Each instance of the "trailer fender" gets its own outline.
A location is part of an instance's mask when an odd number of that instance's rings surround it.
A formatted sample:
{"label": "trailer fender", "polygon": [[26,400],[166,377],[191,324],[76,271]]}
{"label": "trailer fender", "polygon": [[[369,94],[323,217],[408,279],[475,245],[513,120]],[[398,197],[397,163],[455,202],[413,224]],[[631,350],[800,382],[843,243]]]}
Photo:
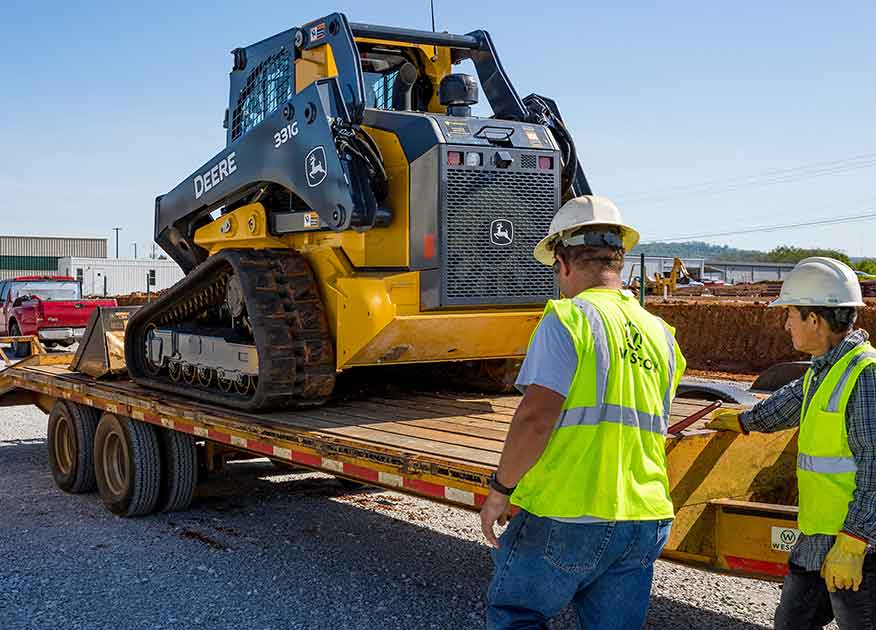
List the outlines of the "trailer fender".
{"label": "trailer fender", "polygon": [[692,398],[702,400],[719,400],[723,402],[747,405],[753,405],[759,401],[754,395],[733,384],[705,381],[701,381],[683,378],[677,389],[676,396],[683,398]]}

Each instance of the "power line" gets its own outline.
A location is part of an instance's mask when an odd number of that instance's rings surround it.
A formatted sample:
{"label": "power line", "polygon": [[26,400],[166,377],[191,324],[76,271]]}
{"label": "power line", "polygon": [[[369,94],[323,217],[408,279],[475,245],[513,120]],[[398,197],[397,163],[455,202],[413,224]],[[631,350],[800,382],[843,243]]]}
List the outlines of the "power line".
{"label": "power line", "polygon": [[673,187],[655,191],[644,191],[627,195],[618,195],[618,199],[626,203],[633,203],[647,201],[654,203],[661,203],[670,199],[687,196],[716,194],[741,190],[749,188],[788,183],[844,173],[876,166],[876,153],[861,155],[843,159],[763,172],[759,174],[746,175],[689,185]]}
{"label": "power line", "polygon": [[796,223],[753,227],[736,230],[731,230],[719,232],[697,234],[664,238],[652,239],[651,242],[683,241],[687,240],[758,233],[765,233],[797,228],[863,222],[876,219],[876,211],[871,211],[863,214],[836,217]]}
{"label": "power line", "polygon": [[782,169],[771,170],[760,173],[712,180],[696,184],[688,184],[659,190],[643,191],[620,197],[628,200],[668,194],[710,189],[718,185],[731,186],[749,183],[765,178],[769,181],[774,178],[784,179],[797,176],[802,172],[806,173],[839,170],[852,170],[872,166],[876,157],[876,153],[855,156],[839,160],[815,163]]}

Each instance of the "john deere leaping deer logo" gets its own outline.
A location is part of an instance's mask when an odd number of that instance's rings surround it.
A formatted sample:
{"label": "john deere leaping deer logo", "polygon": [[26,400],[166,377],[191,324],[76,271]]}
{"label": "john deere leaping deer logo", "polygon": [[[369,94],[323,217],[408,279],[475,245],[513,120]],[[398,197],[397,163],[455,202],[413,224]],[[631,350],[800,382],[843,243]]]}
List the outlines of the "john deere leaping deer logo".
{"label": "john deere leaping deer logo", "polygon": [[308,186],[315,187],[322,183],[327,176],[326,159],[325,151],[323,146],[318,146],[311,150],[307,155],[305,159],[305,169]]}
{"label": "john deere leaping deer logo", "polygon": [[506,219],[497,219],[492,221],[490,228],[490,240],[493,245],[503,246],[510,245],[513,241],[513,223]]}

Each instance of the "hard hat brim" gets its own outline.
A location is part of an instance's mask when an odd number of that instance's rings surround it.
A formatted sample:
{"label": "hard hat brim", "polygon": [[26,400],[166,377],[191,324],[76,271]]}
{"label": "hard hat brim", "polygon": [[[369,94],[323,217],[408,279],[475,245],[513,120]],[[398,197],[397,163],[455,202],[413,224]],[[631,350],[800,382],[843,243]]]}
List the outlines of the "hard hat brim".
{"label": "hard hat brim", "polygon": [[787,297],[783,298],[781,296],[768,305],[768,308],[793,306],[838,308],[857,307],[861,307],[865,306],[864,300],[859,301],[835,302],[829,302],[826,300],[803,298],[795,298]]}
{"label": "hard hat brim", "polygon": [[[638,244],[640,237],[638,231],[626,225],[599,223],[583,223],[563,230],[570,233],[584,227],[598,227],[603,226],[608,227],[619,228],[622,234],[624,250],[628,253]],[[546,266],[552,266],[554,262],[554,255],[553,250],[558,234],[550,234],[541,240],[534,249],[533,254],[537,261]]]}

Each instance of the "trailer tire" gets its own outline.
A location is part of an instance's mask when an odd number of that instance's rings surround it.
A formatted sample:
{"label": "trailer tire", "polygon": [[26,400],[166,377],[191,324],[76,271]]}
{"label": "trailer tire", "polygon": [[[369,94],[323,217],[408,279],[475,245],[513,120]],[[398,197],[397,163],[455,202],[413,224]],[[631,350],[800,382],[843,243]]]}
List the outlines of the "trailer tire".
{"label": "trailer tire", "polygon": [[163,512],[182,511],[188,509],[194,496],[197,483],[198,471],[196,448],[194,439],[190,435],[167,429],[158,429],[159,447],[161,459],[161,479],[157,510]]}
{"label": "trailer tire", "polygon": [[156,431],[151,425],[109,413],[103,413],[96,431],[94,456],[98,490],[103,503],[112,513],[122,516],[139,516],[149,514],[155,509],[161,485],[161,458]]}
{"label": "trailer tire", "polygon": [[49,464],[56,485],[63,491],[74,494],[91,492],[96,489],[96,481],[93,457],[95,434],[99,419],[97,413],[94,409],[69,402],[59,400],[54,405],[49,418],[47,435]]}

